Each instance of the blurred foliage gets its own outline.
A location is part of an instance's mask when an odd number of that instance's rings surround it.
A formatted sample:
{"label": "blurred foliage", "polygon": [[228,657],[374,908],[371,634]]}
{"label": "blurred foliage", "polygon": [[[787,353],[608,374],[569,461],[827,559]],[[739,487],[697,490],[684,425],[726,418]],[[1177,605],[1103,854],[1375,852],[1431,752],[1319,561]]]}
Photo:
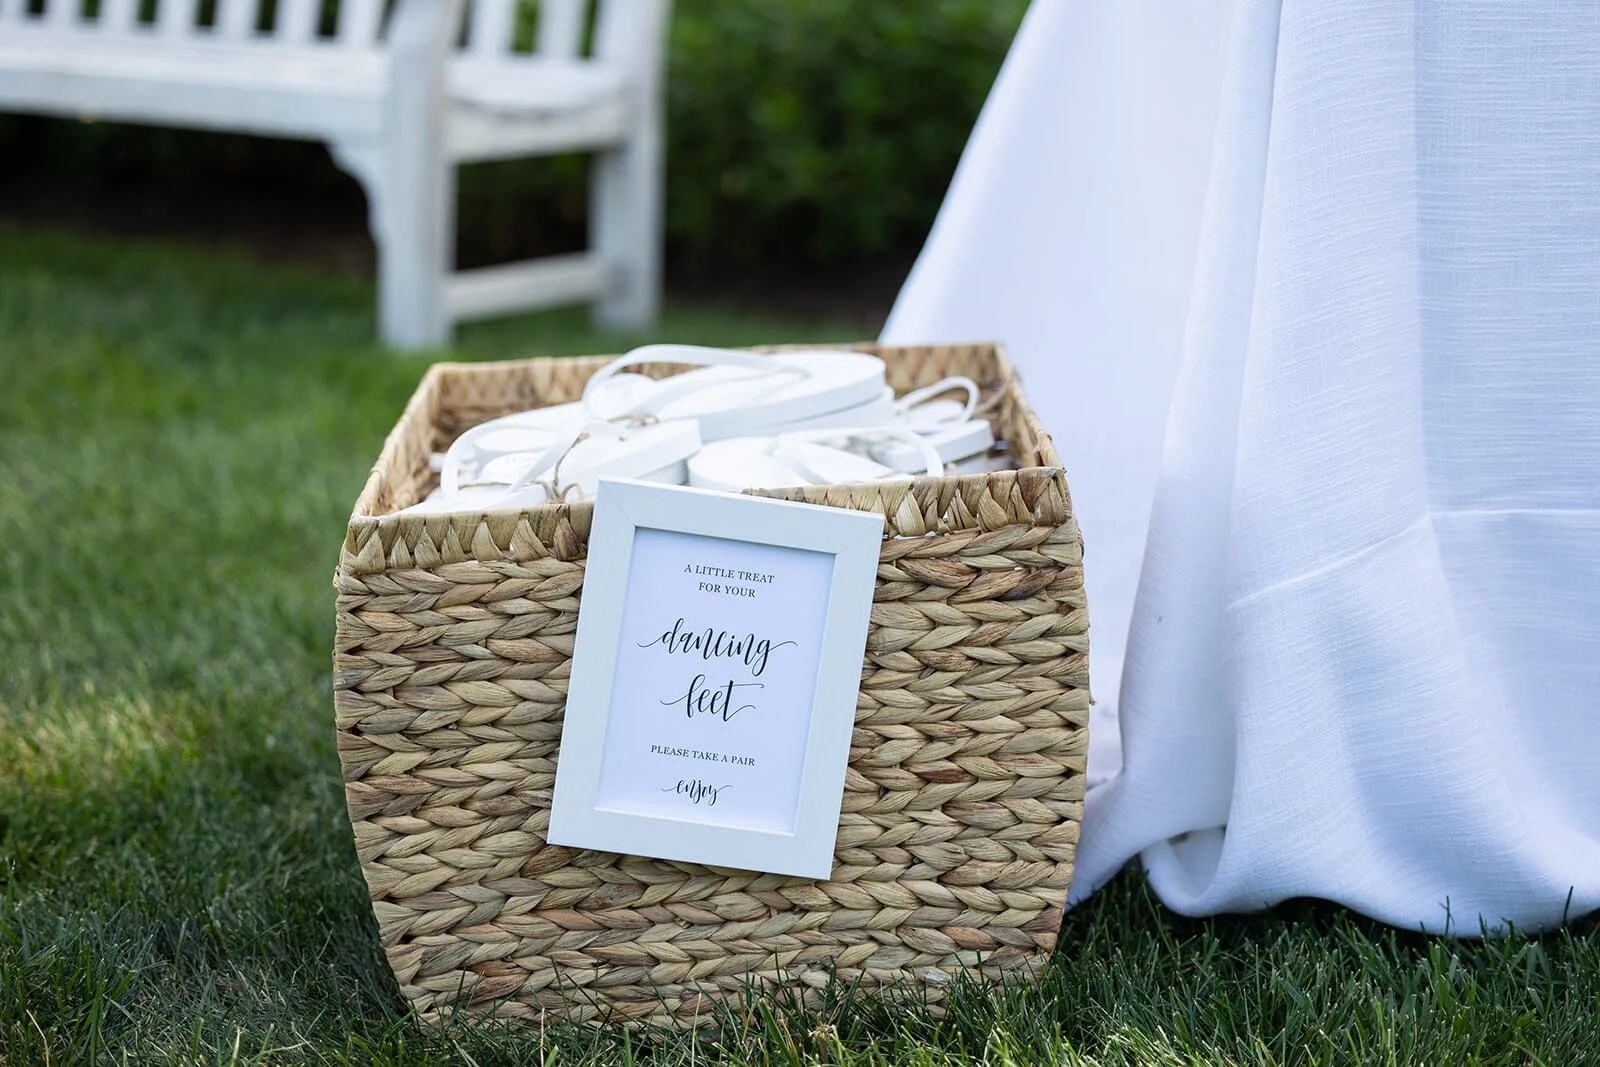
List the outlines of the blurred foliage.
{"label": "blurred foliage", "polygon": [[670,58],[668,227],[672,239],[691,256],[729,256],[740,262],[776,253],[824,264],[918,246],[937,209],[966,139],[1019,21],[1026,0],[678,0]]}
{"label": "blurred foliage", "polygon": [[[841,265],[915,251],[928,230],[967,137],[1028,0],[679,0],[674,5],[667,88],[668,177],[666,223],[670,251],[682,262],[713,268],[780,261],[793,267]],[[202,132],[0,117],[0,155],[50,183],[92,190],[117,184],[157,183],[180,194],[244,197],[267,186],[309,202],[348,206],[351,186],[316,146]],[[587,160],[574,156],[467,166],[460,173],[460,229],[464,262],[498,259],[579,245],[585,229]],[[518,36],[531,40],[532,22],[525,11]]]}

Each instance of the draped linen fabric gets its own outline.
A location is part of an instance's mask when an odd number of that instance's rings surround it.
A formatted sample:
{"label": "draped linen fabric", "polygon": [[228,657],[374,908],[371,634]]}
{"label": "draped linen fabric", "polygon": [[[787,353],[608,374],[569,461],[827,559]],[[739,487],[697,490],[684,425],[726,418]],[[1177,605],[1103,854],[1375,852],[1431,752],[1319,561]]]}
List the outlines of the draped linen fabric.
{"label": "draped linen fabric", "polygon": [[1294,896],[1326,897],[1399,926],[1477,934],[1481,924],[1540,928],[1600,907],[1600,9],[1582,0],[1416,4],[1391,0],[1202,2],[1035,0],[980,117],[936,225],[884,329],[886,342],[1002,340],[1063,456],[1085,538],[1095,712],[1091,720],[1090,787],[1073,895],[1081,900],[1137,854],[1164,902],[1186,914],[1257,909]]}

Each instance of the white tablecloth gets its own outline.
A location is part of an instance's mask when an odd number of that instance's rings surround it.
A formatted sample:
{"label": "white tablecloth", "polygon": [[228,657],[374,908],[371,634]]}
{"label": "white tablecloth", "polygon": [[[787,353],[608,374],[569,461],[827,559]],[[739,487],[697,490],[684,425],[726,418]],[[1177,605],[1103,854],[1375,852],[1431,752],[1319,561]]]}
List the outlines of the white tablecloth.
{"label": "white tablecloth", "polygon": [[1063,455],[1085,537],[1094,687],[1090,794],[1073,895],[1078,900],[1139,854],[1163,900],[1185,914],[1248,910],[1300,895],[1333,899],[1402,927],[1477,933],[1480,921],[1538,927],[1600,907],[1600,8],[1583,0],[1415,5],[1397,0],[1328,3],[1035,0],[979,121],[938,221],[884,331],[889,342],[999,339],[1007,345]]}

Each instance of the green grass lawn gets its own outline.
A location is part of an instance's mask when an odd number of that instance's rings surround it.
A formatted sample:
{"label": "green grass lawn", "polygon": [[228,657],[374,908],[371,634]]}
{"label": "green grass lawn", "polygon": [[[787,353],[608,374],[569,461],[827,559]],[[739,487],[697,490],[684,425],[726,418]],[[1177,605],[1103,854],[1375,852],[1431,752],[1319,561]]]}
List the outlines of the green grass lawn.
{"label": "green grass lawn", "polygon": [[[157,246],[115,247],[67,236],[0,230],[0,1063],[802,1063],[1580,1063],[1600,1060],[1600,922],[1542,936],[1465,941],[1395,932],[1325,904],[1292,904],[1267,915],[1191,922],[1164,911],[1133,871],[1066,918],[1058,953],[1039,988],[960,988],[943,1022],[914,1007],[844,997],[828,1012],[808,1013],[770,995],[728,1015],[718,1044],[689,1035],[561,1025],[519,1034],[486,1023],[433,1032],[410,1021],[382,957],[346,821],[334,749],[329,668],[333,616],[330,580],[350,503],[428,359],[386,355],[372,344],[368,286]],[[594,333],[578,311],[468,329],[453,359],[616,351],[635,341]],[[852,332],[826,323],[774,321],[675,307],[665,316],[660,338],[715,343],[838,338]]]}

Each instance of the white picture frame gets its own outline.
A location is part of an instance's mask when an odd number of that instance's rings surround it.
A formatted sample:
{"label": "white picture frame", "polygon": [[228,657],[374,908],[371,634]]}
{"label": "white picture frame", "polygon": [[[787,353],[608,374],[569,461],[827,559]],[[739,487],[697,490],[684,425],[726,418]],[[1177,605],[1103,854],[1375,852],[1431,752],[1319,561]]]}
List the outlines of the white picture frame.
{"label": "white picture frame", "polygon": [[864,512],[618,479],[598,483],[547,840],[553,844],[826,880],[831,871],[883,526],[882,516]]}

